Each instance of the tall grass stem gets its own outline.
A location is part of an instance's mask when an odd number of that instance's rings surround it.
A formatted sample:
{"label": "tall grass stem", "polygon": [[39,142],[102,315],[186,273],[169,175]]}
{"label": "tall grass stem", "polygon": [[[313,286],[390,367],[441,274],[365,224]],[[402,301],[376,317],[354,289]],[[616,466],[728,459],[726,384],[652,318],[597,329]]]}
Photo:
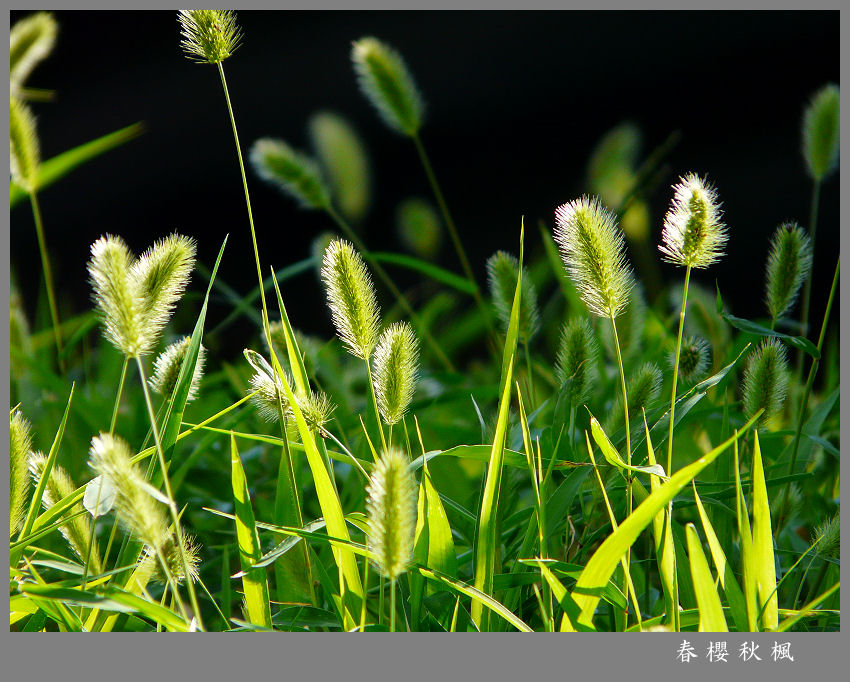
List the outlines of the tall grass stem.
{"label": "tall grass stem", "polygon": [[[812,257],[814,258],[815,249],[821,185],[821,181],[814,179],[812,190],[808,229],[811,246]],[[803,337],[808,337],[812,281],[814,276],[815,269],[813,267],[803,286],[800,321],[800,332]],[[804,357],[804,352],[799,350],[797,360],[797,372],[798,384],[802,381]]]}
{"label": "tall grass stem", "polygon": [[53,327],[54,338],[57,350],[57,359],[60,370],[64,374],[63,347],[52,270],[47,249],[40,206],[36,192],[32,191],[29,195],[36,231],[47,293],[49,309]]}
{"label": "tall grass stem", "polygon": [[669,419],[668,447],[666,476],[672,476],[672,459],[674,432],[674,417],[680,356],[682,339],[686,309],[691,269],[689,264],[686,269],[682,300],[682,304],[679,317],[679,322],[675,360],[673,368],[673,374],[671,394],[671,403]]}

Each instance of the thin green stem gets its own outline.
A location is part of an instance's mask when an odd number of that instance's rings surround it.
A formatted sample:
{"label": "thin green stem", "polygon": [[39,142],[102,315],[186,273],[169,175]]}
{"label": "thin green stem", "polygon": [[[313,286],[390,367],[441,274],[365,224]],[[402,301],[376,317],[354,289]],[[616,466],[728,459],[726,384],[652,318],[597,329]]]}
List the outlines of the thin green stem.
{"label": "thin green stem", "polygon": [[524,347],[526,363],[527,379],[529,398],[529,405],[532,412],[536,405],[536,401],[535,397],[532,365],[530,355],[529,346],[526,341],[523,345]]}
{"label": "thin green stem", "polygon": [[140,356],[136,356],[136,359],[145,400],[150,420],[156,451],[163,477],[163,481],[168,502],[168,507],[171,515],[178,546],[183,571],[193,610],[198,622],[199,629],[203,631],[202,617],[193,583],[188,570],[188,564],[185,553],[184,539],[171,486],[157,423],[146,380],[143,362]]}
{"label": "thin green stem", "polygon": [[414,310],[404,294],[397,286],[380,263],[374,258],[364,243],[350,225],[330,204],[325,210],[328,215],[352,242],[391,293],[402,308],[411,319],[414,325],[420,332],[434,352],[436,357],[448,371],[455,371],[453,365],[427,327]]}
{"label": "thin green stem", "polygon": [[364,359],[367,371],[367,381],[369,386],[370,396],[375,415],[376,423],[380,436],[382,448],[385,452],[387,449],[387,445],[383,429],[381,422],[381,418],[377,403],[374,387],[370,363],[368,357]]}
{"label": "thin green stem", "polygon": [[394,579],[390,581],[390,632],[396,632],[396,581]]}
{"label": "thin green stem", "polygon": [[[180,596],[176,586],[176,582],[172,573],[166,562],[161,550],[157,547],[155,551],[167,581],[167,586],[166,593],[169,588],[173,596],[177,603],[183,617],[188,621],[190,620],[184,604]],[[191,582],[187,576],[187,583]],[[198,621],[200,624],[200,617],[198,614]]]}
{"label": "thin green stem", "polygon": [[53,328],[54,338],[57,350],[57,358],[60,369],[64,374],[64,361],[62,357],[63,347],[52,272],[47,249],[41,213],[37,193],[33,191],[29,195],[35,225],[47,293],[49,307]]}
{"label": "thin green stem", "polygon": [[[814,252],[817,229],[821,183],[817,180],[813,182],[809,221],[809,234],[812,252]],[[812,279],[814,269],[812,271],[804,284],[801,306],[801,334],[807,337],[808,329],[811,297]],[[800,362],[800,369],[802,366],[802,362]],[[799,358],[802,358],[802,351]]]}
{"label": "thin green stem", "polygon": [[674,434],[674,418],[677,388],[678,374],[681,346],[683,332],[691,269],[689,264],[686,270],[680,314],[673,374],[671,394],[671,404],[669,416],[668,450],[667,455],[667,467],[666,472],[667,476],[671,476],[673,472],[672,467],[672,458]]}
{"label": "thin green stem", "polygon": [[217,64],[226,101],[234,138],[241,175],[247,209],[259,286],[262,308],[264,330],[269,346],[271,346],[268,311],[266,301],[255,229],[244,163],[233,110],[222,63],[218,62]]}
{"label": "thin green stem", "polygon": [[125,355],[123,362],[121,373],[119,381],[119,385],[114,404],[110,425],[109,434],[113,436],[119,410],[129,362],[129,358]]}
{"label": "thin green stem", "polygon": [[364,575],[363,580],[364,598],[361,602],[361,611],[359,629],[360,633],[364,631],[367,611],[366,604],[367,606],[367,600],[364,596],[368,594],[369,563],[369,558],[364,558]]}
{"label": "thin green stem", "polygon": [[[819,358],[813,358],[798,412],[796,430],[793,444],[792,455],[787,472],[789,476],[793,474],[796,464],[804,421],[806,414],[806,409],[820,361]],[[839,254],[827,304],[817,344],[818,354],[821,352],[824,342],[835,294],[837,289],[840,269],[840,254]],[[790,480],[786,487],[782,509],[782,521],[786,513],[790,495]],[[781,526],[777,523],[777,531]]]}
{"label": "thin green stem", "polygon": [[493,326],[489,311],[482,297],[480,289],[476,281],[469,261],[460,239],[457,229],[451,215],[421,139],[418,134],[412,135],[412,139],[434,195],[446,223],[449,233],[465,274],[470,283],[474,287],[473,292],[477,304],[487,323],[488,328],[492,336],[496,337],[496,332]]}
{"label": "thin green stem", "polygon": [[383,623],[384,602],[385,586],[385,577],[381,573],[379,583],[379,597],[378,620],[378,625]]}

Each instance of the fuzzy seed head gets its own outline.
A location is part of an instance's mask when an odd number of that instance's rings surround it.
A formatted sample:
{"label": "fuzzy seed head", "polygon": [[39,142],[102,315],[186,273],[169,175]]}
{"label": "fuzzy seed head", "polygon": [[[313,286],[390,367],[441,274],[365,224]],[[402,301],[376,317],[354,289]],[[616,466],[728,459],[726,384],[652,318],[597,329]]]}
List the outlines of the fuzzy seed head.
{"label": "fuzzy seed head", "polygon": [[375,555],[377,565],[382,575],[393,581],[405,571],[412,557],[416,515],[417,488],[405,453],[395,447],[383,452],[372,473],[370,482],[367,487],[367,510],[369,522],[368,546]]}
{"label": "fuzzy seed head", "polygon": [[818,555],[838,558],[840,554],[840,514],[836,512],[833,516],[825,521],[816,528],[815,533],[818,543],[816,549]]}
{"label": "fuzzy seed head", "polygon": [[47,12],[37,12],[16,22],[10,32],[10,95],[19,97],[24,83],[38,63],[45,59],[54,48],[58,31],[58,25],[52,14]]}
{"label": "fuzzy seed head", "polygon": [[10,97],[10,174],[13,181],[22,188],[31,193],[37,190],[40,160],[39,147],[35,119],[29,107],[14,97]]}
{"label": "fuzzy seed head", "polygon": [[399,237],[408,249],[424,259],[431,260],[436,258],[442,245],[443,235],[440,217],[434,206],[430,202],[414,197],[406,199],[399,204],[396,210],[396,221]]}
{"label": "fuzzy seed head", "polygon": [[242,36],[241,30],[236,22],[236,13],[232,10],[178,10],[178,21],[182,37],[181,46],[190,60],[202,63],[206,62],[214,64],[219,63],[231,56],[238,47]]}
{"label": "fuzzy seed head", "polygon": [[[305,393],[299,392],[295,394],[295,400],[304,418],[311,430],[316,431],[321,433],[329,420],[336,407],[328,395],[321,391],[316,391],[310,390],[309,393]],[[290,408],[287,414],[291,419],[292,416],[292,409]]]}
{"label": "fuzzy seed head", "polygon": [[618,227],[615,215],[601,204],[598,198],[584,196],[558,207],[555,213],[556,220],[555,239],[559,246],[566,269],[573,280],[585,304],[592,313],[604,317],[616,317],[628,304],[630,292],[634,284],[634,278],[626,257],[623,233]]}
{"label": "fuzzy seed head", "polygon": [[[678,377],[684,382],[689,382],[701,379],[709,365],[710,351],[708,342],[700,337],[690,337],[683,339],[679,356]],[[670,354],[669,360],[671,368],[675,366],[675,348]]]}
{"label": "fuzzy seed head", "polygon": [[[260,417],[266,421],[271,422],[280,421],[281,414],[286,418],[290,410],[286,392],[281,378],[270,364],[259,354],[249,349],[245,349],[243,353],[255,372],[251,379],[251,392],[260,391],[251,400]],[[285,379],[288,385],[292,385],[291,379],[284,369]]]}
{"label": "fuzzy seed head", "polygon": [[[42,506],[46,511],[58,502],[73,493],[77,488],[73,481],[64,468],[54,462],[45,486],[42,497]],[[87,515],[82,515],[69,520],[66,524],[60,527],[60,531],[72,549],[80,559],[84,561],[89,553],[89,539],[91,535],[91,517]],[[28,464],[30,475],[34,485],[38,485],[43,475],[48,460],[41,452],[32,452],[29,457]],[[89,563],[90,575],[96,575],[102,571],[96,544],[92,549]],[[74,514],[83,510],[83,506],[78,503],[71,507],[68,514]]]}
{"label": "fuzzy seed head", "polygon": [[342,116],[331,112],[318,112],[310,118],[308,128],[313,148],[328,179],[332,195],[341,213],[352,221],[358,222],[362,220],[368,210],[371,199],[371,175],[368,155],[363,142],[358,134]]}
{"label": "fuzzy seed head", "polygon": [[295,200],[304,208],[321,210],[330,207],[330,195],[318,163],[310,157],[295,150],[282,140],[263,138],[254,143],[250,152],[250,159],[255,171],[261,179],[273,185]]}
{"label": "fuzzy seed head", "polygon": [[131,451],[127,443],[120,438],[106,433],[102,433],[92,439],[89,455],[89,466],[98,474],[109,480],[115,490],[115,508],[119,521],[126,530],[143,543],[153,548],[162,548],[168,537],[168,525],[163,507],[148,491],[149,485],[143,473],[131,460]]}
{"label": "fuzzy seed head", "polygon": [[374,287],[370,274],[360,255],[348,241],[337,239],[329,244],[324,254],[322,269],[322,278],[325,285],[328,303],[338,335],[351,354],[362,359],[368,359],[377,342],[380,325],[380,312]]}
{"label": "fuzzy seed head", "polygon": [[29,489],[29,479],[27,475],[28,460],[32,446],[31,427],[29,422],[23,417],[19,411],[15,411],[10,417],[10,537],[19,531],[24,520],[26,512],[26,500]]}
{"label": "fuzzy seed head", "polygon": [[419,342],[411,326],[405,322],[391,324],[382,334],[375,349],[372,379],[381,416],[386,424],[393,425],[399,422],[407,412],[415,392],[419,367]]}
{"label": "fuzzy seed head", "polygon": [[766,271],[766,293],[765,298],[768,311],[774,320],[779,319],[792,308],[802,285],[811,273],[813,256],[811,242],[804,229],[794,223],[785,223],[778,228],[771,239]]}
{"label": "fuzzy seed head", "polygon": [[[155,360],[152,375],[149,380],[149,384],[152,390],[167,399],[171,396],[176,386],[184,360],[191,344],[191,337],[185,335],[183,338],[169,345]],[[187,397],[187,402],[193,401],[197,397],[200,382],[203,376],[206,350],[201,344]]]}
{"label": "fuzzy seed head", "polygon": [[573,407],[585,404],[590,397],[592,387],[596,382],[598,374],[597,367],[598,346],[588,318],[577,318],[569,321],[563,328],[556,359],[556,376],[559,383],[563,385],[567,380],[571,381],[569,390],[570,402]]}
{"label": "fuzzy seed head", "polygon": [[[497,251],[487,261],[488,280],[491,294],[499,319],[506,333],[510,323],[511,311],[519,273],[519,262],[516,257],[503,251]],[[529,276],[527,269],[523,266],[522,275],[518,332],[520,343],[528,343],[540,326],[536,289]]]}
{"label": "fuzzy seed head", "polygon": [[840,147],[840,91],[837,85],[829,83],[814,95],[804,113],[802,130],[803,142],[803,153],[809,173],[814,180],[820,182],[835,169],[838,163]]}
{"label": "fuzzy seed head", "polygon": [[110,235],[101,238],[93,244],[88,269],[94,293],[94,300],[100,311],[106,336],[115,347],[130,358],[150,353],[155,345],[177,302],[184,292],[194,265],[195,241],[177,234],[173,234],[157,242],[136,260],[121,238]]}
{"label": "fuzzy seed head", "polygon": [[674,185],[674,196],[665,218],[662,235],[662,243],[658,248],[664,255],[664,260],[676,265],[701,269],[709,267],[721,258],[728,237],[726,225],[722,222],[722,212],[716,190],[703,178],[692,172],[680,178],[680,183]]}
{"label": "fuzzy seed head", "polygon": [[416,135],[422,125],[424,114],[424,102],[403,59],[397,51],[373,37],[365,37],[353,43],[351,55],[360,88],[363,93],[378,111],[381,117],[389,127],[399,133],[410,136]]}
{"label": "fuzzy seed head", "polygon": [[[659,367],[654,362],[646,362],[633,372],[628,383],[628,402],[630,418],[641,415],[641,409],[648,409],[658,398],[660,394],[663,376]],[[618,402],[622,402],[621,396]]]}
{"label": "fuzzy seed head", "polygon": [[[616,322],[617,336],[621,354],[624,359],[633,357],[641,350],[646,317],[647,306],[644,290],[642,283],[635,281],[627,306],[618,317]],[[600,338],[609,357],[616,360],[617,351],[612,324],[603,324],[600,329]]]}
{"label": "fuzzy seed head", "polygon": [[764,338],[756,350],[751,354],[746,367],[743,382],[743,406],[747,417],[752,417],[760,408],[765,410],[759,420],[759,425],[763,425],[781,410],[787,393],[789,378],[789,374],[785,347],[775,338]]}
{"label": "fuzzy seed head", "polygon": [[[161,550],[164,560],[169,572],[176,583],[181,585],[185,580],[185,574],[178,541],[176,534],[172,533],[164,542]],[[196,538],[183,530],[182,535],[187,571],[191,582],[195,582],[199,579],[200,546]],[[146,545],[141,562],[145,563],[150,572],[150,580],[163,584],[168,583],[168,577],[164,571],[154,548]]]}

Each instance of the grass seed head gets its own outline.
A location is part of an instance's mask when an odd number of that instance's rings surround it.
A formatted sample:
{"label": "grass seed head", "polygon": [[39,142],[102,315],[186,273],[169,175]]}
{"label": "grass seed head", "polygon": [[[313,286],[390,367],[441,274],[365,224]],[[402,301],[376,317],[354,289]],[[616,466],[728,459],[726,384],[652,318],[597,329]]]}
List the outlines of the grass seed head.
{"label": "grass seed head", "polygon": [[601,204],[598,198],[584,196],[558,207],[555,213],[556,220],[555,239],[559,246],[566,269],[573,280],[585,304],[592,313],[604,317],[616,317],[628,304],[630,292],[634,284],[634,278],[626,257],[623,233],[618,227],[615,215]]}
{"label": "grass seed head", "polygon": [[816,538],[818,542],[816,549],[818,555],[838,558],[840,554],[840,514],[836,513],[817,527],[815,531]]}
{"label": "grass seed head", "polygon": [[787,393],[789,378],[788,366],[785,348],[778,339],[770,337],[762,340],[761,344],[751,355],[746,366],[743,382],[743,406],[747,417],[752,417],[760,408],[765,410],[759,420],[759,425],[763,425],[781,410]]}
{"label": "grass seed head", "polygon": [[839,140],[840,130],[840,88],[834,84],[828,84],[814,95],[804,113],[802,128],[803,153],[809,173],[815,181],[820,182],[837,167],[840,148]]}
{"label": "grass seed head", "polygon": [[560,385],[566,381],[571,380],[569,392],[570,401],[572,406],[578,406],[587,402],[598,375],[597,364],[598,346],[591,326],[587,318],[577,318],[572,320],[563,327],[556,359],[556,376]]}
{"label": "grass seed head", "polygon": [[374,355],[372,380],[374,385],[379,411],[385,423],[391,425],[398,423],[407,413],[416,388],[419,366],[419,341],[410,325],[405,322],[398,322],[389,326],[382,334],[378,342]]}
{"label": "grass seed head", "polygon": [[[172,395],[177,383],[184,359],[191,343],[191,337],[186,336],[171,344],[156,358],[153,368],[153,373],[149,381],[150,388],[167,399]],[[200,382],[203,376],[206,350],[202,344],[199,351],[187,398],[187,402],[194,400],[197,396]]]}
{"label": "grass seed head", "polygon": [[380,327],[380,312],[374,287],[370,274],[360,255],[348,241],[337,239],[330,243],[324,253],[322,269],[322,278],[325,285],[328,303],[338,335],[351,354],[362,359],[368,359],[376,345]]}
{"label": "grass seed head", "polygon": [[31,193],[37,190],[40,160],[39,145],[37,134],[35,118],[28,106],[13,96],[10,100],[10,174],[13,181],[22,188]]}
{"label": "grass seed head", "polygon": [[236,13],[232,10],[178,10],[178,21],[181,32],[181,46],[189,59],[196,62],[217,64],[230,57],[238,47],[242,37],[241,30],[236,21]]}
{"label": "grass seed head", "polygon": [[109,480],[115,490],[115,501],[114,506],[119,520],[123,527],[140,541],[153,548],[162,548],[168,537],[168,524],[162,506],[148,491],[150,485],[142,471],[132,462],[130,449],[127,443],[120,438],[106,433],[102,433],[92,439],[89,454],[89,465],[98,474]]}
{"label": "grass seed head", "polygon": [[802,285],[811,273],[813,255],[811,242],[804,229],[794,223],[784,223],[777,229],[771,239],[766,271],[766,293],[765,298],[769,314],[774,320],[779,319],[792,308]]}
{"label": "grass seed head", "polygon": [[[641,415],[642,409],[649,409],[658,398],[660,394],[663,376],[660,368],[654,362],[646,362],[639,367],[631,374],[628,384],[628,403],[630,419]],[[618,398],[618,402],[622,403],[622,398]]]}
{"label": "grass seed head", "polygon": [[[290,411],[287,395],[281,378],[269,363],[259,354],[249,349],[244,349],[244,355],[253,368],[255,372],[251,379],[251,392],[260,391],[251,400],[261,418],[269,422],[275,422],[280,421],[281,414],[286,418]],[[285,379],[288,385],[292,387],[292,381],[284,369]]]}
{"label": "grass seed head", "polygon": [[[488,260],[486,264],[490,291],[499,319],[506,333],[510,323],[511,312],[519,273],[519,262],[516,257],[503,251],[497,251]],[[520,341],[527,344],[538,330],[540,325],[536,290],[529,277],[527,269],[523,266],[522,274],[518,332]]]}
{"label": "grass seed head", "polygon": [[[92,528],[91,517],[87,514],[72,518],[60,527],[60,531],[72,549],[81,560],[85,561],[90,554],[89,563],[90,575],[97,575],[102,571],[96,544],[89,554],[89,540]],[[73,493],[77,487],[65,469],[54,462],[46,482],[42,497],[42,505],[45,510],[49,509],[61,500]],[[41,452],[32,452],[28,461],[29,469],[34,485],[38,485],[45,470],[47,459]],[[84,510],[82,504],[76,503],[70,510],[71,515]]]}
{"label": "grass seed head", "polygon": [[[176,534],[171,533],[164,542],[161,549],[162,555],[169,572],[177,584],[182,584],[186,577]],[[199,579],[200,552],[200,545],[195,537],[183,530],[182,535],[187,570],[190,580],[194,583]],[[163,584],[168,583],[168,577],[165,573],[154,548],[146,546],[141,561],[148,565],[151,580]]]}
{"label": "grass seed head", "polygon": [[723,256],[723,252],[728,236],[727,229],[722,220],[722,212],[716,190],[703,178],[692,172],[680,178],[679,184],[674,185],[674,196],[665,218],[662,234],[662,244],[658,246],[667,262],[685,267],[704,269],[715,263]]}
{"label": "grass seed head", "polygon": [[325,172],[335,203],[343,215],[356,222],[362,220],[369,208],[371,200],[371,176],[369,160],[364,143],[345,118],[335,113],[325,111],[314,114],[309,120],[308,129],[313,148]]}
{"label": "grass seed head", "polygon": [[[710,351],[708,342],[700,337],[688,337],[682,341],[679,359],[678,375],[680,380],[687,382],[695,381],[702,378],[709,366]],[[675,366],[675,348],[668,358],[671,368]]]}
{"label": "grass seed head", "polygon": [[10,94],[17,97],[21,96],[24,83],[38,63],[45,59],[54,48],[58,31],[58,25],[53,15],[48,12],[37,12],[17,21],[10,31]]}
{"label": "grass seed head", "polygon": [[[321,391],[315,391],[311,390],[307,393],[298,392],[295,396],[296,403],[301,411],[304,418],[308,425],[312,430],[320,432],[324,430],[324,426],[330,419],[336,407],[328,395]],[[291,416],[292,412],[291,406],[287,415]]]}
{"label": "grass seed head", "polygon": [[26,500],[29,489],[29,479],[27,475],[28,460],[32,446],[31,427],[29,423],[17,409],[10,417],[10,537],[19,531],[26,515]]}
{"label": "grass seed head", "polygon": [[417,487],[405,453],[395,447],[382,453],[373,471],[370,482],[367,487],[367,509],[369,522],[368,546],[375,555],[380,574],[393,581],[405,571],[412,557],[416,515]]}
{"label": "grass seed head", "polygon": [[373,37],[365,37],[353,43],[351,56],[361,90],[371,102],[387,125],[396,132],[410,136],[416,136],[422,124],[424,115],[424,103],[405,62],[397,51]]}
{"label": "grass seed head", "polygon": [[273,185],[298,202],[302,208],[321,210],[330,207],[330,194],[317,161],[306,155],[295,150],[282,140],[267,138],[262,138],[254,142],[250,152],[250,161],[259,177],[268,183]]}
{"label": "grass seed head", "polygon": [[436,258],[442,245],[443,235],[440,217],[435,207],[428,201],[413,196],[404,200],[397,206],[395,220],[400,239],[411,252],[424,259],[431,260]]}

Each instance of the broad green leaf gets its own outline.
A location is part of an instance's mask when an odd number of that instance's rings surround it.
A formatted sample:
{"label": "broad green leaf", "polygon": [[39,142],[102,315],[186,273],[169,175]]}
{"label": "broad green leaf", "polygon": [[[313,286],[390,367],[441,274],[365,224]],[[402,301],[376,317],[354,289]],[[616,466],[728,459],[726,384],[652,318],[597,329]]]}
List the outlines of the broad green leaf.
{"label": "broad green leaf", "polygon": [[774,630],[778,624],[778,597],[776,593],[776,573],[770,510],[760,446],[757,430],[754,434],[753,486],[753,549],[757,561],[756,579],[763,630]]}
{"label": "broad green leaf", "polygon": [[[38,172],[37,187],[42,190],[60,179],[79,166],[94,158],[139,136],[144,130],[143,124],[136,123],[66,151],[40,164]],[[13,182],[10,182],[10,209],[28,197],[25,190]]]}
{"label": "broad green leaf", "polygon": [[[650,524],[654,516],[662,509],[696,476],[739,438],[739,434],[735,434],[694,462],[678,471],[656,491],[651,493],[643,503],[638,506],[600,546],[589,560],[573,591],[574,598],[581,608],[580,622],[574,624],[592,627],[592,618],[600,597],[600,590],[607,582],[621,558],[636,540],[645,527]],[[745,424],[742,432],[749,428],[760,415],[761,411]]]}
{"label": "broad green leaf", "polygon": [[272,627],[269,590],[266,573],[263,568],[251,568],[261,557],[260,543],[246,478],[236,443],[235,437],[231,436],[231,476],[236,522],[236,530],[241,564],[243,573],[242,580],[247,614],[251,622],[270,628]]}
{"label": "broad green leaf", "polygon": [[690,561],[690,569],[700,614],[699,627],[699,632],[728,632],[728,627],[723,612],[723,608],[718,594],[706,559],[702,549],[697,531],[693,524],[689,523],[686,527],[688,554]]}
{"label": "broad green leaf", "polygon": [[716,303],[717,313],[727,322],[734,327],[747,333],[762,337],[772,337],[782,339],[785,343],[801,350],[816,359],[820,359],[820,352],[815,345],[805,337],[788,335],[763,326],[753,321],[731,315],[723,309],[723,304],[721,294],[718,286]]}
{"label": "broad green leaf", "polygon": [[[508,423],[511,388],[519,325],[523,255],[524,227],[521,227],[519,264],[517,280],[503,354],[500,385],[500,400],[494,438],[487,468],[477,530],[475,554],[474,587],[485,594],[492,594],[493,573],[498,572],[497,561],[497,512],[501,482],[505,441]],[[471,616],[479,630],[486,631],[488,618],[483,610],[481,601],[474,600],[471,609]]]}
{"label": "broad green leaf", "polygon": [[746,601],[716,534],[694,485],[694,495],[698,511],[721,586],[727,599],[732,617],[739,632],[746,632],[748,627]]}

